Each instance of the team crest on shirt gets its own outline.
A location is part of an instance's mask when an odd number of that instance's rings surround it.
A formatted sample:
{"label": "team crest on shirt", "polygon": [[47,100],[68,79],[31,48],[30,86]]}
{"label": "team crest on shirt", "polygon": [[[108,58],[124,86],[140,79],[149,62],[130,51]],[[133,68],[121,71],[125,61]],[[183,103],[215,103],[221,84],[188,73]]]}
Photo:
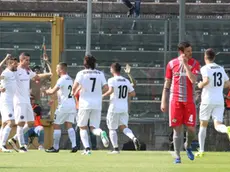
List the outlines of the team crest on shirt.
{"label": "team crest on shirt", "polygon": [[8,117],[10,118],[14,115],[11,114],[9,114]]}
{"label": "team crest on shirt", "polygon": [[177,122],[177,119],[173,118],[175,119],[172,119],[172,122],[175,123]]}
{"label": "team crest on shirt", "polygon": [[20,119],[24,119],[24,116],[20,116]]}

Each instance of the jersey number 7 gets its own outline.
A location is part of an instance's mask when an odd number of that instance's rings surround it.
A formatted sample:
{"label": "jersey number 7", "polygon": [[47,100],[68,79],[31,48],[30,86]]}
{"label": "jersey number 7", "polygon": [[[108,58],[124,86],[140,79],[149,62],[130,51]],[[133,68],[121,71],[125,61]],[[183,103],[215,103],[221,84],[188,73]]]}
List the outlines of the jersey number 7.
{"label": "jersey number 7", "polygon": [[91,92],[94,92],[95,88],[96,80],[96,78],[91,78],[89,79],[93,81],[92,86]]}

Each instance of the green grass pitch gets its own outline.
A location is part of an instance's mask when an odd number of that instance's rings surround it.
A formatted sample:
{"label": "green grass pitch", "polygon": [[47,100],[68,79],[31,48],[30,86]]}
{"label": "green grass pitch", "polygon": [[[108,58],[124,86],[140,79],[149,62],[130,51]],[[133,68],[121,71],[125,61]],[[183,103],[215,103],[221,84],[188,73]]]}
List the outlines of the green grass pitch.
{"label": "green grass pitch", "polygon": [[76,154],[72,154],[67,151],[61,150],[59,153],[51,154],[44,152],[33,150],[31,150],[27,153],[0,153],[0,172],[230,172],[230,152],[221,152],[206,153],[203,158],[197,158],[193,161],[190,161],[187,157],[183,151],[182,156],[182,164],[173,164],[173,159],[169,152],[146,151],[140,152],[121,152],[121,154],[115,155],[108,155],[106,151],[93,151],[91,155],[86,156],[79,154],[82,152],[77,152]]}

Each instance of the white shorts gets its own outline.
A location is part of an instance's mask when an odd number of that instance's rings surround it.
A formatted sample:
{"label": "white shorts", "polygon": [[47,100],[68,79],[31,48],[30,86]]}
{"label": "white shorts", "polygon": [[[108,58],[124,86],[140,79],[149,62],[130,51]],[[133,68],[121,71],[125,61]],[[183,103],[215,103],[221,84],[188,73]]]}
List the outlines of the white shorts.
{"label": "white shorts", "polygon": [[118,129],[119,126],[124,125],[128,127],[128,123],[129,117],[128,113],[120,113],[108,112],[107,117],[107,124],[108,128],[114,130]]}
{"label": "white shorts", "polygon": [[77,123],[79,127],[81,127],[88,126],[88,122],[89,122],[89,126],[92,126],[96,128],[99,128],[101,120],[101,110],[93,109],[79,109],[78,114],[78,119]]}
{"label": "white shorts", "polygon": [[14,104],[1,104],[1,110],[2,122],[5,122],[10,120],[14,120],[14,113],[13,108],[14,110],[13,105]]}
{"label": "white shorts", "polygon": [[70,107],[66,107],[60,106],[56,109],[54,119],[54,124],[56,124],[60,125],[66,123],[64,122],[69,122],[73,124],[74,122],[74,121],[76,114],[75,106],[74,108]]}
{"label": "white shorts", "polygon": [[14,104],[14,108],[15,122],[17,125],[20,122],[29,122],[34,121],[34,115],[32,107],[30,103],[16,103],[18,104]]}
{"label": "white shorts", "polygon": [[200,106],[200,110],[199,117],[201,121],[208,121],[212,116],[212,119],[217,121],[219,122],[223,122],[224,108],[225,110],[224,105],[220,105],[206,104],[201,104]]}

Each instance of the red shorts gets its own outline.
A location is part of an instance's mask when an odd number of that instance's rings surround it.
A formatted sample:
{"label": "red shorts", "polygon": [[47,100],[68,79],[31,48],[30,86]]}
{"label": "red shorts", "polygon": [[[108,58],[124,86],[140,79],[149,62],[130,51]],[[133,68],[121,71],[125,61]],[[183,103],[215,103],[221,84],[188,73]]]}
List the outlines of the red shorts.
{"label": "red shorts", "polygon": [[195,103],[189,102],[190,103],[185,102],[171,101],[169,105],[169,125],[172,127],[179,126],[183,124],[187,126],[195,126],[196,124],[196,108]]}

